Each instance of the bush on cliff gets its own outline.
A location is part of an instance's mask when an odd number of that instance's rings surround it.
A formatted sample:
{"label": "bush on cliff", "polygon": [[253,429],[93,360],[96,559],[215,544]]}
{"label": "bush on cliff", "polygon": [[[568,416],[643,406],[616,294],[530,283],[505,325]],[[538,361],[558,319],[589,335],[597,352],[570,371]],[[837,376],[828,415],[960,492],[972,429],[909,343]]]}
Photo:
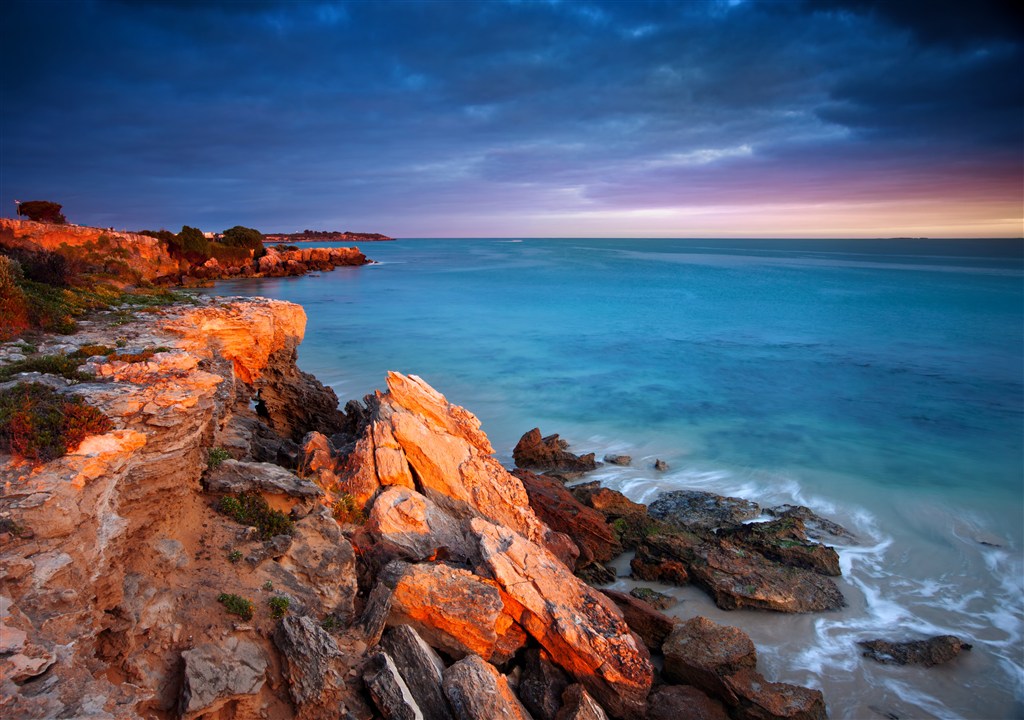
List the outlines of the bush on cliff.
{"label": "bush on cliff", "polygon": [[17,336],[30,326],[30,320],[27,298],[18,281],[23,278],[20,263],[0,254],[0,317],[4,318],[0,326],[0,342],[5,342]]}
{"label": "bush on cliff", "polygon": [[36,200],[19,203],[17,210],[18,215],[24,216],[34,221],[56,224],[67,224],[65,216],[61,213],[62,205],[54,202]]}
{"label": "bush on cliff", "polygon": [[265,236],[257,230],[241,226],[235,226],[227,230],[225,230],[221,239],[221,244],[231,246],[248,248],[254,251],[254,257],[258,259],[264,255],[266,251],[264,245]]}
{"label": "bush on cliff", "polygon": [[225,496],[220,499],[217,506],[218,511],[230,517],[241,524],[257,528],[261,538],[265,540],[279,534],[291,534],[293,527],[291,519],[283,512],[271,509],[265,499],[259,495],[247,494],[241,494],[236,497]]}
{"label": "bush on cliff", "polygon": [[113,426],[112,422],[97,409],[85,403],[80,397],[64,395],[45,385],[38,383],[24,383],[0,391],[0,449],[31,460],[46,461],[60,457],[78,446],[86,436],[108,432]]}
{"label": "bush on cliff", "polygon": [[203,259],[208,259],[210,254],[209,247],[209,242],[200,230],[196,228],[184,225],[176,237],[176,244],[180,251],[187,256],[197,256]]}

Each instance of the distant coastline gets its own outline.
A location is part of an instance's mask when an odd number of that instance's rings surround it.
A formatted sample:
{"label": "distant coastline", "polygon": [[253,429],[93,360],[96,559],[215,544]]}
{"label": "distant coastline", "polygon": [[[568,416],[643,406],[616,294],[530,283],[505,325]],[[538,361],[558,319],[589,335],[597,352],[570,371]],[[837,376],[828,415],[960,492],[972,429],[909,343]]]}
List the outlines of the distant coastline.
{"label": "distant coastline", "polygon": [[395,238],[379,233],[366,233],[346,231],[342,232],[334,231],[316,231],[307,229],[301,232],[291,233],[265,233],[266,242],[281,242],[285,243],[304,242],[369,242],[394,241]]}

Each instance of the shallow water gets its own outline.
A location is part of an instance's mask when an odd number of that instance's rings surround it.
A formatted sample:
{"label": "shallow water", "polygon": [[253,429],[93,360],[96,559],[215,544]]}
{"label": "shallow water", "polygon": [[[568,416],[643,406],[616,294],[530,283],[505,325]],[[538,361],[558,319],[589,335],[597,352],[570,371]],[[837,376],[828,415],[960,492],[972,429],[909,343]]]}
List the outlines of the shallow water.
{"label": "shallow water", "polygon": [[[633,454],[632,468],[604,467],[595,476],[638,501],[650,502],[662,490],[690,487],[747,497],[767,505],[796,501],[851,528],[859,542],[839,548],[845,575],[839,582],[849,604],[842,612],[803,616],[719,611],[698,589],[673,589],[680,617],[702,614],[746,629],[758,644],[761,670],[770,678],[823,688],[832,718],[906,717],[1001,718],[1024,716],[1022,517],[1024,513],[1024,388],[1024,249],[1019,241],[517,240],[412,240],[365,245],[364,251],[382,264],[310,277],[221,283],[216,293],[258,294],[302,303],[310,319],[299,363],[348,399],[381,387],[388,368],[417,374],[478,415],[503,461],[522,432],[536,426],[567,438],[576,450]],[[861,658],[854,641],[885,636],[910,639],[941,633],[959,634],[975,647],[947,666],[929,669],[883,666]],[[650,466],[658,456],[670,462],[670,472],[657,474]]]}

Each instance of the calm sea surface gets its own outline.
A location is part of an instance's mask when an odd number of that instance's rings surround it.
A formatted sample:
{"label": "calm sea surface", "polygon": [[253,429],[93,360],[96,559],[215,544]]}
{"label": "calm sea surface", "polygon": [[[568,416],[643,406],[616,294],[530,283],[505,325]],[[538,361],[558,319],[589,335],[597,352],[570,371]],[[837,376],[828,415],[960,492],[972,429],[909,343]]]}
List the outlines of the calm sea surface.
{"label": "calm sea surface", "polygon": [[[421,239],[367,244],[362,249],[381,264],[309,277],[220,283],[214,293],[260,295],[301,303],[310,318],[299,364],[336,390],[344,401],[382,387],[387,369],[416,374],[479,417],[503,461],[522,433],[535,426],[568,439],[576,452],[632,454],[632,468],[604,467],[592,476],[640,501],[649,502],[665,489],[696,488],[772,503],[801,503],[848,526],[859,540],[839,548],[845,576],[839,582],[850,607],[838,612],[801,616],[719,610],[696,588],[670,589],[680,601],[671,611],[684,618],[699,614],[747,629],[759,647],[760,667],[769,678],[822,688],[832,718],[1008,718],[1024,716],[1024,456],[1024,246],[1018,241],[812,241],[804,240]],[[975,648],[948,665],[929,669],[885,666],[861,658],[854,641],[879,637],[909,640],[947,632],[967,639]],[[656,457],[669,461],[667,474],[650,469]]]}

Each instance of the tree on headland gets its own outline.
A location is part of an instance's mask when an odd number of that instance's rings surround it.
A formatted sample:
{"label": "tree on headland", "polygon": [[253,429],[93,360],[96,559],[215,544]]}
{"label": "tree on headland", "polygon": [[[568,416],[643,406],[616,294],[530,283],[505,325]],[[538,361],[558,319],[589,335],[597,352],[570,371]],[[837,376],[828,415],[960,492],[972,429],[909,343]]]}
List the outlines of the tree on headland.
{"label": "tree on headland", "polygon": [[262,233],[255,229],[242,226],[236,226],[224,231],[220,242],[225,245],[239,247],[245,247],[254,251],[254,256],[258,258],[265,254],[264,241],[265,237]]}
{"label": "tree on headland", "polygon": [[27,217],[33,221],[56,224],[67,224],[65,216],[61,213],[62,205],[54,202],[38,200],[33,201],[23,202],[18,203],[17,211],[18,215]]}
{"label": "tree on headland", "polygon": [[209,257],[209,243],[202,231],[196,228],[184,225],[176,237],[176,244],[180,250],[187,254]]}

